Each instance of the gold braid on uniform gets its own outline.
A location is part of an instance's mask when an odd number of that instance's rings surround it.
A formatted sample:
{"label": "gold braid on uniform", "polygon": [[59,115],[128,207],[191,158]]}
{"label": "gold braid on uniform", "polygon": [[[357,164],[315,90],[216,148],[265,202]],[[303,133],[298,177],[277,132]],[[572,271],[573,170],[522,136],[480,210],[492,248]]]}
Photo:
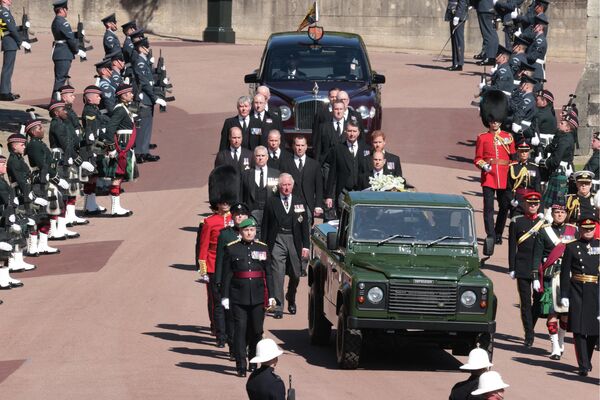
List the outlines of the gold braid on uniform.
{"label": "gold braid on uniform", "polygon": [[515,182],[513,186],[513,192],[514,192],[519,188],[521,184],[525,181],[525,187],[529,186],[530,182],[530,177],[527,169],[525,165],[520,171],[519,172],[519,173],[515,175],[513,166],[517,164],[514,164],[510,166],[510,175],[511,179]]}
{"label": "gold braid on uniform", "polygon": [[206,260],[199,260],[199,273],[202,275],[206,275],[207,273],[207,267]]}
{"label": "gold braid on uniform", "polygon": [[580,205],[579,199],[576,195],[572,195],[567,198],[567,202],[566,207],[568,211],[568,214],[567,219],[570,220],[575,211],[579,209]]}
{"label": "gold braid on uniform", "polygon": [[257,240],[253,241],[256,243],[257,243],[267,246],[267,244],[261,241]]}
{"label": "gold braid on uniform", "polygon": [[[505,139],[502,138],[499,133],[501,132],[500,130],[498,133],[494,133],[494,140],[501,145],[509,156],[511,155],[509,146],[505,143]],[[505,138],[507,139],[509,144],[513,141],[512,136],[508,137],[510,138]]]}
{"label": "gold braid on uniform", "polygon": [[241,239],[237,239],[233,241],[231,241],[231,242],[226,245],[229,246],[230,246],[241,241]]}

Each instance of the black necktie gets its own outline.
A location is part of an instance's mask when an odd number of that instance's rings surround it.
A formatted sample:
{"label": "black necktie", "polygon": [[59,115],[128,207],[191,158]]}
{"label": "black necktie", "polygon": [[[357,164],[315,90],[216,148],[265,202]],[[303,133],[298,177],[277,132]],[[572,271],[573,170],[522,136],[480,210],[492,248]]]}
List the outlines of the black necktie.
{"label": "black necktie", "polygon": [[235,149],[234,152],[234,159],[236,163],[239,162],[238,151],[238,149]]}
{"label": "black necktie", "polygon": [[303,168],[303,165],[302,158],[299,158],[298,170],[301,172]]}
{"label": "black necktie", "polygon": [[342,134],[342,130],[341,123],[339,120],[337,123],[337,131],[339,136],[343,135]]}
{"label": "black necktie", "polygon": [[279,160],[278,159],[277,153],[273,153],[272,159],[275,161]]}
{"label": "black necktie", "polygon": [[287,195],[285,198],[284,196],[284,204],[285,210],[287,213],[289,205],[288,199]]}
{"label": "black necktie", "polygon": [[243,121],[242,128],[243,132],[246,132],[247,128],[247,125],[245,117]]}
{"label": "black necktie", "polygon": [[264,176],[264,171],[262,167],[260,170],[260,187],[261,189],[265,187]]}

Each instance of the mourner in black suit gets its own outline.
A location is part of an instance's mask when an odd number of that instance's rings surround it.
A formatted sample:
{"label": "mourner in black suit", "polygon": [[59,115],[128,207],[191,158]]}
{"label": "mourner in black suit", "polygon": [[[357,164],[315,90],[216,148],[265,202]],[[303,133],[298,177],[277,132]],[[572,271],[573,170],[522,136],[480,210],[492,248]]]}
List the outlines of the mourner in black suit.
{"label": "mourner in black suit", "polygon": [[386,143],[386,136],[384,132],[380,130],[375,130],[371,135],[371,141],[372,149],[373,153],[377,151],[382,151],[385,156],[385,166],[387,170],[392,171],[392,175],[402,177],[403,175],[401,164],[400,157],[390,152],[385,149]]}
{"label": "mourner in black suit", "polygon": [[214,165],[215,168],[221,165],[231,165],[237,167],[240,172],[250,169],[253,163],[253,155],[250,150],[241,147],[242,139],[242,130],[238,127],[230,127],[229,142],[228,146],[217,154]]}
{"label": "mourner in black suit", "polygon": [[314,157],[321,165],[328,161],[326,159],[330,152],[331,148],[337,144],[345,141],[345,134],[346,124],[343,117],[345,108],[343,101],[335,101],[332,106],[333,109],[331,118],[324,122],[318,127],[316,137],[313,137],[313,153]]}
{"label": "mourner in black suit", "polygon": [[284,148],[281,147],[281,135],[280,131],[273,129],[268,133],[267,142],[267,147],[269,158],[267,163],[269,167],[281,170],[281,165],[286,162],[292,158],[292,154]]}
{"label": "mourner in black suit", "polygon": [[319,163],[306,155],[307,145],[307,139],[303,136],[297,136],[294,140],[292,148],[295,154],[281,163],[281,171],[288,173],[294,178],[294,194],[302,196],[305,201],[308,208],[309,219],[312,220],[312,217],[320,216],[323,211],[323,179]]}
{"label": "mourner in black suit", "polygon": [[238,115],[225,120],[221,131],[221,135],[219,147],[219,152],[228,148],[228,137],[231,127],[237,127],[241,129],[242,133],[242,141],[241,146],[250,150],[250,116],[252,104],[252,99],[247,96],[241,96],[237,102]]}
{"label": "mourner in black suit", "polygon": [[251,150],[252,150],[259,145],[267,146],[267,138],[270,131],[274,129],[282,133],[283,129],[282,124],[279,114],[266,111],[265,107],[267,105],[265,97],[261,94],[255,94],[253,101],[253,110],[250,116],[250,130],[249,145]]}
{"label": "mourner in black suit", "polygon": [[370,158],[372,165],[372,167],[361,175],[360,182],[360,186],[364,188],[370,187],[371,185],[369,182],[371,178],[379,178],[385,175],[389,175],[396,176],[393,171],[388,169],[386,165],[386,161],[384,153],[380,151],[376,151],[372,153]]}
{"label": "mourner in black suit", "polygon": [[256,223],[253,218],[248,218],[239,224],[241,238],[228,244],[225,249],[223,261],[222,300],[223,307],[232,311],[234,323],[234,349],[238,376],[246,376],[247,365],[246,348],[249,347],[249,354],[251,358],[255,355],[256,345],[261,338],[263,332],[264,310],[267,305],[274,305],[273,292],[273,282],[269,265],[269,253],[266,245],[256,240]]}
{"label": "mourner in black suit", "polygon": [[579,220],[580,239],[567,245],[562,259],[560,280],[561,298],[562,305],[569,308],[568,317],[569,331],[573,332],[578,364],[578,375],[587,376],[592,367],[591,361],[594,348],[598,344],[599,334],[599,288],[598,281],[600,254],[600,241],[593,238],[598,222],[596,217],[585,216]]}
{"label": "mourner in black suit", "polygon": [[342,90],[340,90],[337,95],[337,99],[343,102],[346,109],[344,113],[344,119],[346,122],[351,121],[355,121],[359,126],[359,130],[360,134],[358,139],[363,141],[362,136],[364,132],[364,127],[362,121],[361,115],[355,110],[350,106],[350,99],[348,93]]}
{"label": "mourner in black suit", "polygon": [[254,168],[243,171],[241,179],[241,194],[242,202],[246,204],[251,210],[251,215],[257,220],[257,235],[260,235],[260,228],[263,216],[264,207],[269,197],[272,197],[277,190],[278,179],[281,171],[267,167],[268,154],[267,156],[267,149],[263,146],[259,146],[254,149]]}
{"label": "mourner in black suit", "polygon": [[290,266],[287,293],[285,297],[288,302],[288,311],[292,314],[296,313],[295,295],[301,274],[301,258],[308,258],[309,252],[309,231],[307,211],[307,206],[301,197],[293,194],[294,180],[290,174],[282,173],[279,179],[279,194],[271,197],[267,201],[264,212],[261,231],[263,241],[268,243],[271,260],[270,266],[274,284],[274,296],[277,301],[274,317],[279,319],[283,317],[284,291],[284,280],[286,273],[286,265],[288,261]]}
{"label": "mourner in black suit", "polygon": [[314,138],[320,125],[325,122],[331,120],[333,110],[332,105],[337,99],[337,94],[341,89],[335,87],[328,90],[328,102],[323,102],[316,112],[313,120],[312,137]]}
{"label": "mourner in black suit", "polygon": [[358,142],[359,127],[353,122],[349,122],[346,131],[347,138],[346,142],[337,144],[334,148],[331,149],[329,158],[330,162],[330,166],[325,193],[326,198],[325,203],[328,208],[338,207],[340,195],[345,188],[348,191],[365,189],[361,184],[360,176],[368,170],[368,159],[370,152],[363,143]]}

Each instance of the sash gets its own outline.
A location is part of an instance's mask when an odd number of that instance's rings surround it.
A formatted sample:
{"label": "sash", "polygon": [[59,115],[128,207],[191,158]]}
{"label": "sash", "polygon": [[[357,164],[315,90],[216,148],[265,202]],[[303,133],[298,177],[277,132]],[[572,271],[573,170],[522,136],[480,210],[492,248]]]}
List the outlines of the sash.
{"label": "sash", "polygon": [[576,232],[576,228],[568,224],[562,237],[558,238],[550,226],[546,227],[545,230],[549,236],[551,240],[555,245],[555,246],[550,253],[547,258],[545,262],[541,264],[538,268],[539,280],[541,285],[540,292],[543,292],[543,274],[545,270],[556,262],[564,253],[566,246],[567,242],[562,239],[565,236],[569,236],[574,237]]}
{"label": "sash", "polygon": [[541,228],[545,221],[544,219],[540,219],[531,229],[518,238],[518,245],[519,245],[529,238]]}

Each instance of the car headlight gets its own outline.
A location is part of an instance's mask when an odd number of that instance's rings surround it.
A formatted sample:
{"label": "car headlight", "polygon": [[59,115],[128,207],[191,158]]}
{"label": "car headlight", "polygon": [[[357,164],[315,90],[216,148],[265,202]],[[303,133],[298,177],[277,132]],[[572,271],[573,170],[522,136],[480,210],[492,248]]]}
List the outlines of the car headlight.
{"label": "car headlight", "polygon": [[357,108],[357,112],[360,114],[362,119],[367,119],[369,116],[369,109],[365,106],[363,105]]}
{"label": "car headlight", "polygon": [[288,106],[284,105],[279,107],[280,109],[280,110],[282,121],[286,121],[290,119],[292,114],[292,112],[290,108]]}
{"label": "car headlight", "polygon": [[476,294],[472,291],[471,290],[467,290],[462,293],[462,294],[460,298],[461,303],[465,306],[468,307],[472,307],[475,303],[477,299],[477,298]]}
{"label": "car headlight", "polygon": [[373,304],[377,304],[381,302],[383,299],[383,290],[379,287],[375,286],[370,289],[367,293],[367,298],[369,302]]}

